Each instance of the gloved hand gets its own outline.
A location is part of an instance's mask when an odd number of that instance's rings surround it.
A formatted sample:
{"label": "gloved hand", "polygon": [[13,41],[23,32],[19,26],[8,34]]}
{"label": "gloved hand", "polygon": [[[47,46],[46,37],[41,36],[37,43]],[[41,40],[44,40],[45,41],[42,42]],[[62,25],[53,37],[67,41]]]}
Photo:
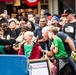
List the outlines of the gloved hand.
{"label": "gloved hand", "polygon": [[76,51],[72,51],[71,56],[72,57],[75,62],[76,60]]}

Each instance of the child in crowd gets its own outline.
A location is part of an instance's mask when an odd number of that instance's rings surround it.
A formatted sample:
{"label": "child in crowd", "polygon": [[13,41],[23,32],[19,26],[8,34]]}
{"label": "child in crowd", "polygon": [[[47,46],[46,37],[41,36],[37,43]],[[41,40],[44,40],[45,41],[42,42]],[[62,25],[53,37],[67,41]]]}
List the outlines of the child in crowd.
{"label": "child in crowd", "polygon": [[36,59],[40,58],[40,49],[39,51],[40,47],[39,49],[39,44],[32,41],[33,35],[34,37],[33,32],[29,31],[28,31],[24,33],[24,38],[26,42],[23,44],[21,46],[18,52],[19,55],[24,55],[22,54],[26,55],[27,58],[32,59]]}
{"label": "child in crowd", "polygon": [[55,55],[55,57],[59,59],[60,58],[64,58],[68,57],[68,56],[65,50],[62,40],[57,36],[58,30],[58,28],[56,27],[52,27],[51,29],[50,27],[48,34],[50,39],[52,40],[53,38],[53,40],[50,50],[51,48],[51,50]]}
{"label": "child in crowd", "polygon": [[[52,44],[50,49],[53,54],[54,52],[54,57],[56,58],[56,62],[55,62],[58,68],[58,73],[60,73],[60,75],[65,75],[63,74],[62,73],[63,69],[62,69],[66,64],[68,60],[68,56],[65,50],[64,45],[61,39],[57,36],[58,30],[58,28],[56,27],[51,27],[48,32],[49,37],[52,41],[53,39]],[[65,71],[65,68],[64,69]]]}

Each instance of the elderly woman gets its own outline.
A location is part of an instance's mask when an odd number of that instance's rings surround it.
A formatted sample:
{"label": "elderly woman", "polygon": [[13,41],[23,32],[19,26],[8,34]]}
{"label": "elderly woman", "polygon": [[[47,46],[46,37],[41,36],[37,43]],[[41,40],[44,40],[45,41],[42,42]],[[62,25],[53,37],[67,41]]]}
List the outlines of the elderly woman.
{"label": "elderly woman", "polygon": [[26,55],[27,58],[32,59],[36,59],[40,58],[40,51],[39,44],[35,42],[32,41],[33,35],[34,37],[33,32],[29,31],[28,31],[24,33],[24,38],[26,42],[23,44],[21,46],[18,52],[19,55]]}

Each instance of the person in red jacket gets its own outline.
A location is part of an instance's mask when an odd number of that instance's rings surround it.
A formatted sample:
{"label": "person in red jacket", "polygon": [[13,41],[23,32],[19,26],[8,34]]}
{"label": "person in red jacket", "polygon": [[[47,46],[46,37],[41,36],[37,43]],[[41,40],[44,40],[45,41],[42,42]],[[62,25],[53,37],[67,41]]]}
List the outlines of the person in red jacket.
{"label": "person in red jacket", "polygon": [[35,42],[32,41],[33,36],[33,32],[29,31],[27,31],[26,33],[25,31],[24,38],[26,42],[23,44],[21,46],[18,52],[18,55],[25,55],[27,58],[32,59],[36,59],[40,58],[40,51],[39,44]]}

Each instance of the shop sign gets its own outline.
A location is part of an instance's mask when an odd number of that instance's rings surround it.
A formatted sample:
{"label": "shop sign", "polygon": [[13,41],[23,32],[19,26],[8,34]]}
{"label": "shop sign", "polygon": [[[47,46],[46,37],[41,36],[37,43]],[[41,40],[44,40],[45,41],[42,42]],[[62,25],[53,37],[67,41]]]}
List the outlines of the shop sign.
{"label": "shop sign", "polygon": [[24,0],[25,3],[29,6],[36,6],[40,0]]}

